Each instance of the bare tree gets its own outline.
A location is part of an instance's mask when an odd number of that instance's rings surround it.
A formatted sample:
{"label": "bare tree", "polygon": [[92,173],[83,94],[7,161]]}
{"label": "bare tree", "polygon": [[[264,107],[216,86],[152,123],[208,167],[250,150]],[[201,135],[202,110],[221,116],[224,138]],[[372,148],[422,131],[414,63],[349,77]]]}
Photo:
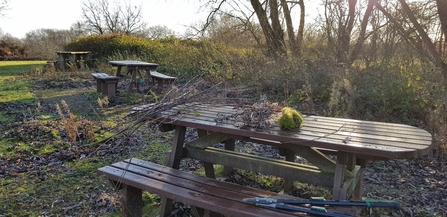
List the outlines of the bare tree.
{"label": "bare tree", "polygon": [[141,31],[145,28],[146,24],[142,19],[142,15],[141,6],[133,6],[127,3],[123,7],[119,2],[115,1],[112,6],[108,0],[89,0],[83,3],[82,8],[84,21],[91,31],[98,34],[107,34],[111,33],[122,34],[135,34]]}
{"label": "bare tree", "polygon": [[227,45],[236,47],[241,48],[245,48],[262,47],[264,42],[262,39],[262,32],[260,26],[248,21],[241,17],[237,17],[230,14],[225,14],[220,17],[207,28],[208,36],[211,41],[218,43],[222,43]]}
{"label": "bare tree", "polygon": [[27,32],[24,40],[25,46],[28,48],[30,56],[35,57],[39,57],[45,59],[51,59],[56,57],[56,52],[64,49],[62,47],[76,37],[68,30],[44,29],[37,29]]}
{"label": "bare tree", "polygon": [[442,34],[444,35],[444,39],[446,44],[447,44],[447,0],[436,0],[438,13],[441,25]]}
{"label": "bare tree", "polygon": [[350,55],[350,60],[349,58],[350,63],[354,62],[354,61],[357,57],[366,39],[366,27],[367,29],[369,19],[374,8],[374,6],[378,0],[369,0],[368,3],[367,8],[365,12],[361,23],[361,27],[359,36]]}
{"label": "bare tree", "polygon": [[354,26],[354,22],[359,14],[357,10],[357,0],[349,0],[339,1],[329,0],[325,0],[324,6],[325,12],[324,16],[325,16],[326,23],[325,23],[327,34],[329,44],[334,48],[335,56],[337,61],[346,63],[349,59],[349,55],[352,33]]}
{"label": "bare tree", "polygon": [[[281,5],[284,15],[284,17],[287,29],[287,34],[289,41],[289,45],[292,52],[295,56],[300,56],[301,54],[301,47],[303,39],[304,32],[305,16],[305,9],[304,0],[300,0],[296,2],[293,1],[289,2],[285,0],[281,0]],[[300,15],[298,32],[295,37],[295,35],[294,26],[292,21],[291,10],[296,4],[298,4],[300,8]],[[290,7],[288,3],[292,3]]]}
{"label": "bare tree", "polygon": [[150,27],[143,31],[141,35],[148,38],[153,39],[159,39],[164,38],[175,35],[175,32],[167,27],[165,26],[158,25]]}
{"label": "bare tree", "polygon": [[[402,12],[408,20],[398,20],[397,17],[390,13],[378,2],[376,4],[376,8],[384,14],[399,32],[402,38],[412,45],[419,54],[422,59],[429,60],[435,66],[441,69],[445,78],[447,78],[447,61],[442,58],[442,54],[438,52],[433,41],[429,35],[431,29],[429,24],[436,22],[436,20],[430,19],[426,23],[422,23],[424,19],[419,19],[416,17],[418,7],[413,4],[413,9],[403,0],[398,0],[402,8]],[[445,17],[443,14],[445,9],[445,0],[436,0],[437,10],[433,14],[437,14],[441,27]],[[425,12],[420,14],[427,16]],[[426,5],[426,3],[421,3],[421,5]]]}
{"label": "bare tree", "polygon": [[3,11],[7,10],[9,9],[8,4],[8,0],[0,0],[0,17],[3,17],[4,16]]}
{"label": "bare tree", "polygon": [[[254,26],[258,25],[260,26],[264,37],[267,54],[274,57],[286,55],[287,48],[285,42],[285,32],[287,32],[287,36],[289,40],[289,46],[293,54],[299,55],[303,36],[304,34],[304,21],[305,13],[304,0],[293,1],[279,0],[268,0],[264,1],[256,0],[249,0],[250,4],[244,4],[249,1],[235,0],[207,0],[207,5],[213,7],[204,26],[208,27],[210,23],[214,21],[219,13],[220,12],[224,11],[225,6],[231,5],[230,6],[232,13],[224,12],[235,17],[240,17],[247,25],[247,30]],[[293,22],[291,15],[291,10],[296,5],[300,5],[300,24],[298,29],[298,33],[295,32]],[[234,15],[235,10],[244,16],[241,16]],[[285,19],[287,29],[285,31],[283,25]],[[257,17],[257,22],[253,20],[253,15]]]}

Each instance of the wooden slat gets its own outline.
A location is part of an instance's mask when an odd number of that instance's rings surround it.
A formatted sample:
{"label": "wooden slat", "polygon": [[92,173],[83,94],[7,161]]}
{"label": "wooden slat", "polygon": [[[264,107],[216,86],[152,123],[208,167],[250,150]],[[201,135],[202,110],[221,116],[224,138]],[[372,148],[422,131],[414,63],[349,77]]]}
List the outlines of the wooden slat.
{"label": "wooden slat", "polygon": [[[426,154],[430,151],[429,146],[424,149],[417,149],[410,147],[394,147],[386,145],[370,144],[366,143],[352,142],[345,144],[341,138],[336,138],[311,136],[299,134],[299,131],[296,131],[296,134],[292,134],[293,131],[276,131],[268,129],[251,129],[253,128],[240,129],[232,125],[226,124],[218,124],[214,122],[200,120],[198,119],[191,119],[183,117],[172,121],[173,124],[189,127],[201,129],[205,128],[211,131],[216,131],[242,137],[255,137],[268,140],[275,140],[284,143],[290,144],[292,149],[295,144],[300,146],[304,145],[305,146],[338,150],[359,154],[390,158],[411,158]],[[422,151],[424,153],[416,152],[418,151]]]}
{"label": "wooden slat", "polygon": [[229,135],[220,133],[212,132],[210,134],[202,136],[198,139],[190,142],[185,145],[188,146],[200,148],[205,148],[212,145],[222,142],[231,138]]}
{"label": "wooden slat", "polygon": [[[208,130],[230,134],[236,137],[256,138],[275,141],[292,146],[305,146],[335,150],[358,154],[365,156],[391,158],[411,158],[428,154],[431,148],[432,138],[430,134],[426,131],[415,127],[401,124],[387,123],[315,116],[305,117],[304,124],[301,129],[291,130],[282,130],[277,127],[266,129],[240,128],[241,123],[234,123],[234,120],[226,120],[224,117],[231,119],[231,115],[236,115],[241,114],[242,110],[232,106],[215,106],[195,104],[188,104],[179,106],[163,113],[162,116],[173,123],[184,126]],[[189,109],[193,112],[182,112]]]}
{"label": "wooden slat", "polygon": [[200,207],[216,212],[231,216],[291,216],[298,216],[277,210],[266,209],[242,202],[242,198],[253,197],[255,193],[262,197],[276,196],[274,193],[237,185],[204,178],[191,174],[173,169],[168,167],[164,167],[135,159],[126,162],[119,162],[109,166],[103,167],[98,170],[98,174],[105,175],[112,180],[139,188],[152,193],[171,198],[176,201],[182,202],[189,205]]}
{"label": "wooden slat", "polygon": [[324,173],[319,170],[318,167],[301,164],[293,162],[262,157],[260,156],[250,155],[213,148],[207,148],[206,150],[189,147],[185,147],[184,153],[186,157],[216,164],[220,164],[228,166],[247,170],[280,177],[293,180],[331,188],[333,185],[333,173]]}

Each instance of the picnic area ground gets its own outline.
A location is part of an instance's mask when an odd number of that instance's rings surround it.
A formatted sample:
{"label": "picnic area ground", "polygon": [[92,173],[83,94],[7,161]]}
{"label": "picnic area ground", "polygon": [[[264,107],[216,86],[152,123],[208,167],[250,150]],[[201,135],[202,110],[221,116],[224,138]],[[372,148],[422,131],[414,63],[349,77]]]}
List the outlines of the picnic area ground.
{"label": "picnic area ground", "polygon": [[[120,216],[118,194],[107,180],[96,175],[96,168],[128,158],[134,157],[163,164],[165,153],[169,151],[172,134],[159,132],[154,125],[131,131],[127,131],[109,140],[103,140],[123,129],[128,124],[126,117],[132,107],[154,101],[153,96],[140,94],[126,99],[125,82],[121,82],[118,87],[118,98],[108,99],[96,93],[96,86],[90,72],[56,72],[52,74],[41,74],[34,64],[28,74],[12,72],[7,75],[0,73],[0,94],[3,98],[0,102],[0,216]],[[447,172],[445,152],[438,151],[419,159],[378,161],[370,164],[365,170],[363,196],[372,199],[397,200],[401,206],[400,210],[377,210],[373,213],[378,216],[447,216]],[[282,179],[238,170],[226,180],[246,185],[280,192]],[[268,146],[239,141],[237,145],[238,151],[279,158],[279,154],[277,150]],[[305,198],[313,196],[330,196],[330,190],[302,184],[296,183],[292,194]],[[145,193],[145,213],[149,216],[155,216],[160,200],[158,196]],[[203,173],[201,162],[193,160],[186,160],[181,163],[182,169],[196,173]],[[80,128],[76,133],[76,142],[71,139],[66,126],[70,123]],[[21,91],[25,94],[11,98],[6,97]],[[196,136],[196,132],[190,131],[187,136],[192,137]],[[20,99],[28,94],[30,99]]]}

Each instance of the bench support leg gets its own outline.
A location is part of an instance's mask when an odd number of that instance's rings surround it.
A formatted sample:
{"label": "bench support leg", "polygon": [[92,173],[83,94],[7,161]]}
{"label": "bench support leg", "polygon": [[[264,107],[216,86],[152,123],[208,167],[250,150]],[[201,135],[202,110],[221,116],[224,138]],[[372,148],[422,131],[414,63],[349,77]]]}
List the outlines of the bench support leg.
{"label": "bench support leg", "polygon": [[[181,126],[177,126],[175,129],[174,139],[172,147],[171,154],[169,155],[169,159],[167,159],[167,166],[176,169],[178,169],[180,164],[180,159],[182,158],[182,154],[184,142],[186,131],[186,127]],[[162,217],[169,216],[172,209],[173,200],[172,202],[172,200],[165,197],[163,197],[162,200],[160,211],[160,217]]]}
{"label": "bench support leg", "polygon": [[[284,192],[288,193],[289,192],[292,190],[293,186],[293,182],[294,180],[286,178],[284,181]],[[292,151],[288,149],[285,149],[285,160],[290,162],[294,162],[295,160],[295,153]]]}
{"label": "bench support leg", "polygon": [[123,196],[122,200],[123,208],[123,216],[128,217],[141,217],[142,215],[142,209],[143,205],[142,198],[142,190],[131,186],[125,185],[123,185]]}

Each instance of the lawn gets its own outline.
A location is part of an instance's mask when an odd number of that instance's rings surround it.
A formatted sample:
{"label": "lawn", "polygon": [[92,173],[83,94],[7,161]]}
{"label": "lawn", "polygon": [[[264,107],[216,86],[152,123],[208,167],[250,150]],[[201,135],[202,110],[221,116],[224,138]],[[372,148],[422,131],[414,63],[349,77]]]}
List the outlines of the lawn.
{"label": "lawn", "polygon": [[[141,103],[141,100],[111,100],[110,105],[98,106],[98,99],[105,98],[97,93],[95,84],[89,72],[59,72],[45,71],[45,61],[9,61],[0,63],[0,187],[0,216],[120,216],[117,194],[108,181],[96,176],[96,169],[107,164],[130,157],[138,157],[143,159],[162,162],[164,154],[170,147],[169,136],[160,137],[155,133],[143,138],[132,135],[125,137],[119,136],[105,142],[98,142],[115,134],[123,124],[123,118],[136,103]],[[160,199],[154,195],[146,194],[146,213],[156,212],[157,208],[153,206]],[[74,137],[68,137],[67,123],[79,126]],[[146,145],[148,140],[152,141],[151,146]]]}

